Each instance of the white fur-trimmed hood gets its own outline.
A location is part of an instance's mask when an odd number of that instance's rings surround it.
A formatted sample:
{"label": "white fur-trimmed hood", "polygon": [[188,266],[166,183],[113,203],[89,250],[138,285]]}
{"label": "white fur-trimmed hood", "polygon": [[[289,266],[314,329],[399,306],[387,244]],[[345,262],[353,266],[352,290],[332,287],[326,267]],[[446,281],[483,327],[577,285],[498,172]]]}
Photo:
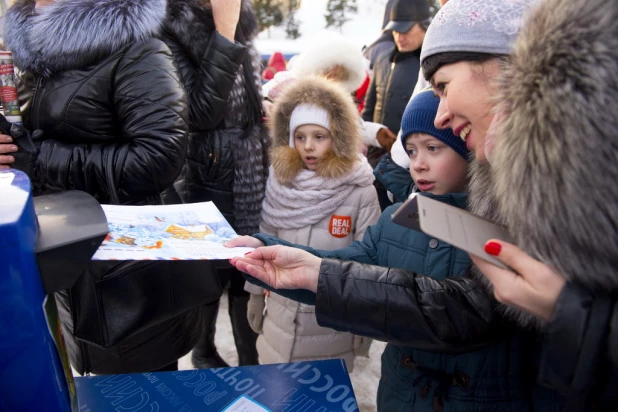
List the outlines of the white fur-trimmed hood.
{"label": "white fur-trimmed hood", "polygon": [[58,0],[55,4],[35,10],[34,0],[18,0],[7,12],[4,18],[4,34],[5,46],[12,51],[16,66],[25,71],[31,71],[44,76],[70,69],[84,67],[97,62],[127,44],[158,35],[166,15],[167,0]]}

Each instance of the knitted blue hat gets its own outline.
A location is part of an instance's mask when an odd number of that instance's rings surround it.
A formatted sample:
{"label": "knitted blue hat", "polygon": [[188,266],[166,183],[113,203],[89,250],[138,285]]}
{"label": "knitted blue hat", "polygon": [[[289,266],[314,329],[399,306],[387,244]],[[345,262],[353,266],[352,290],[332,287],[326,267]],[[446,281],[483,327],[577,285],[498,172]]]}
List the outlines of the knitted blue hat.
{"label": "knitted blue hat", "polygon": [[445,143],[465,159],[468,160],[468,156],[469,152],[464,141],[453,134],[451,128],[439,130],[435,127],[434,122],[437,112],[440,100],[434,93],[433,89],[429,88],[417,94],[408,104],[404,112],[401,123],[401,137],[404,148],[408,136],[413,133],[425,133],[430,135]]}

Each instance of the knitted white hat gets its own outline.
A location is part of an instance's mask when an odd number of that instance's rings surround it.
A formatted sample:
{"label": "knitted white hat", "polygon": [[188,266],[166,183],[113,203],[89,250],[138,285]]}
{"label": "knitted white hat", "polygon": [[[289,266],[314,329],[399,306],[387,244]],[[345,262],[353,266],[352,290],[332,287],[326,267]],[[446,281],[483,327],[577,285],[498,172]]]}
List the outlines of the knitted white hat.
{"label": "knitted white hat", "polygon": [[295,107],[290,118],[290,132],[289,143],[290,147],[295,148],[294,133],[297,128],[303,125],[309,124],[321,126],[330,131],[331,129],[328,111],[315,105],[303,103]]}

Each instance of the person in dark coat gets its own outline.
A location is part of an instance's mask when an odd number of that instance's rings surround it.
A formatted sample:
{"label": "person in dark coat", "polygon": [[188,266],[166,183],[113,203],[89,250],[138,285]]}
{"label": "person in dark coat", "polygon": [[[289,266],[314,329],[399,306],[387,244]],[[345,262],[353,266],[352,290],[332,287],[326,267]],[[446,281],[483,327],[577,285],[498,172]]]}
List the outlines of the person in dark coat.
{"label": "person in dark coat", "polygon": [[[258,31],[258,23],[249,0],[235,0],[240,2],[240,17],[237,26],[228,39],[223,38],[215,22],[211,5],[199,0],[169,0],[169,16],[164,26],[163,37],[174,54],[189,98],[190,119],[189,148],[185,165],[172,190],[165,192],[171,198],[177,194],[183,203],[212,201],[239,235],[258,231],[268,169],[268,134],[262,123],[260,57],[252,42]],[[225,261],[216,262],[217,272],[223,286],[229,285],[229,312],[240,365],[257,364],[256,335],[251,329],[246,318],[249,295],[244,289],[244,280],[241,274]],[[214,342],[216,321],[219,307],[217,301],[202,308],[204,320],[200,339],[194,350],[192,359],[195,366],[200,368],[228,366],[218,354]]]}
{"label": "person in dark coat", "polygon": [[[393,5],[390,15],[390,21],[384,30],[392,30],[396,47],[381,55],[377,59],[373,69],[373,76],[366,96],[362,116],[363,120],[385,125],[395,136],[399,132],[402,115],[416,85],[420,66],[420,52],[426,30],[430,17],[430,11],[426,0],[397,0]],[[371,165],[375,168],[387,150],[379,147],[371,146],[368,151],[367,156]],[[375,184],[382,209],[383,210],[391,204],[384,187],[377,180]]]}
{"label": "person in dark coat", "polygon": [[[32,179],[35,195],[80,189],[90,194],[103,204],[154,205],[163,203],[162,192],[173,184],[185,163],[189,134],[189,103],[172,50],[158,38],[167,13],[167,0],[117,0],[49,1],[19,0],[5,13],[4,42],[13,53],[15,65],[20,71],[20,95],[25,129],[44,131],[31,142],[34,149],[23,146],[13,154]],[[107,374],[177,369],[177,359],[189,352],[198,339],[201,317],[199,307],[218,298],[221,290],[212,270],[205,270],[202,262],[130,262],[93,261],[72,288],[57,295],[59,314],[72,365],[80,373]]]}
{"label": "person in dark coat", "polygon": [[396,0],[388,0],[385,6],[383,17],[382,30],[383,30],[380,36],[371,44],[363,49],[363,54],[370,63],[369,69],[373,70],[376,60],[380,55],[388,51],[391,51],[395,45],[392,30],[384,30],[387,25],[390,21],[390,15],[393,5]]}

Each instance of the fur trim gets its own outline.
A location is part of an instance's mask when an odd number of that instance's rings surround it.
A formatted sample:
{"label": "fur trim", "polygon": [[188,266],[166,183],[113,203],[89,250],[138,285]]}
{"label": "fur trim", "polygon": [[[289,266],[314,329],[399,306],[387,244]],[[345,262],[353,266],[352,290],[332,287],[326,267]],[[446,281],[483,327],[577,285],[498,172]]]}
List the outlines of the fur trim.
{"label": "fur trim", "polygon": [[[358,113],[355,107],[351,96],[339,85],[332,81],[313,76],[307,76],[297,81],[287,88],[277,100],[272,111],[273,115],[269,117],[269,125],[273,139],[273,149],[271,153],[273,165],[278,158],[292,160],[292,156],[277,148],[285,147],[289,148],[289,128],[291,115],[295,107],[301,103],[313,104],[326,110],[329,114],[329,118],[333,140],[332,150],[333,154],[327,157],[318,168],[318,173],[326,173],[325,177],[339,177],[349,172],[356,161],[361,150],[360,122]],[[282,170],[287,167],[283,160],[274,168],[277,177],[294,176],[299,171],[297,162],[292,162],[287,166],[292,170]]]}
{"label": "fur trim", "polygon": [[13,53],[15,64],[23,71],[30,71],[48,77],[55,73],[70,69],[85,67],[100,61],[122,47],[133,42],[138,42],[157,35],[165,18],[167,0],[59,0],[54,4],[35,11],[35,0],[20,0],[9,9],[5,17],[4,34],[5,44]]}
{"label": "fur trim", "polygon": [[300,77],[308,75],[323,75],[322,71],[331,68],[336,65],[340,65],[346,68],[348,73],[348,78],[341,83],[348,92],[352,93],[358,89],[363,83],[367,75],[366,64],[361,49],[337,32],[326,31],[313,38],[311,46],[298,55],[291,70],[296,77]]}
{"label": "fur trim", "polygon": [[505,166],[496,169],[495,180],[500,213],[513,233],[516,243],[531,255],[552,266],[569,280],[598,291],[616,291],[618,287],[618,187],[618,164],[615,157],[618,149],[618,76],[618,9],[614,3],[603,0],[545,0],[528,20],[515,45],[511,66],[505,74],[501,88],[506,118],[498,135],[493,159],[496,164]]}
{"label": "fur trim", "polygon": [[[489,165],[480,164],[474,157],[470,163],[469,173],[470,179],[468,202],[469,202],[468,209],[475,214],[481,216],[498,224],[504,225],[504,220],[498,215],[498,206],[495,197],[494,177],[492,169]],[[496,309],[504,316],[515,321],[519,324],[526,327],[539,328],[542,326],[542,322],[534,316],[528,313],[507,305],[496,305]],[[489,292],[493,297],[493,286],[477,267],[473,265],[471,269],[471,274],[484,285]]]}
{"label": "fur trim", "polygon": [[278,181],[283,184],[293,181],[300,171],[304,169],[305,165],[298,151],[288,146],[282,146],[272,149],[270,155],[272,164],[273,172]]}
{"label": "fur trim", "polygon": [[358,158],[355,159],[346,157],[338,157],[333,151],[329,151],[325,157],[317,162],[316,167],[316,173],[320,176],[333,179],[339,179],[348,173],[354,166],[354,165],[358,160]]}

